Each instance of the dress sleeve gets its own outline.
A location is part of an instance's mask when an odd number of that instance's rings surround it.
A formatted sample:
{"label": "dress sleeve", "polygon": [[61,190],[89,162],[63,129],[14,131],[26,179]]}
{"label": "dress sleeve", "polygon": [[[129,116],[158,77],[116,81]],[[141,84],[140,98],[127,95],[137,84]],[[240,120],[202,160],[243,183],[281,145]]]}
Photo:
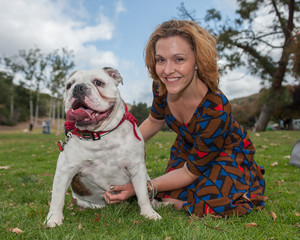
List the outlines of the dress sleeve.
{"label": "dress sleeve", "polygon": [[152,114],[150,115],[156,119],[161,120],[165,119],[165,109],[166,103],[164,94],[163,96],[159,96],[158,91],[158,84],[154,82],[153,83],[153,101],[150,114]]}
{"label": "dress sleeve", "polygon": [[221,152],[224,146],[225,140],[230,127],[231,115],[231,109],[230,104],[224,105],[224,102],[220,104],[217,101],[217,104],[213,104],[212,103],[213,107],[207,108],[203,113],[196,126],[196,130],[194,138],[194,144],[190,152],[188,161],[187,162],[187,167],[191,173],[196,175],[200,175],[213,163],[215,159]]}

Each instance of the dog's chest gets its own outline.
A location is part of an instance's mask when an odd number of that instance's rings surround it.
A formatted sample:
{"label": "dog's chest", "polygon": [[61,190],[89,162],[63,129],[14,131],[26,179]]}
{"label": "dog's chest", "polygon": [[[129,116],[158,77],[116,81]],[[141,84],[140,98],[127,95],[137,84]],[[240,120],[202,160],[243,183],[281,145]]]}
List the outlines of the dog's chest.
{"label": "dog's chest", "polygon": [[[75,164],[79,164],[86,161],[90,163],[97,164],[102,164],[109,165],[114,164],[119,161],[120,161],[130,155],[130,151],[121,140],[117,138],[113,139],[109,138],[104,138],[106,139],[101,139],[97,141],[91,141],[76,139],[71,139],[68,148],[66,148],[66,154],[76,160]],[[113,159],[115,161],[109,161]]]}
{"label": "dog's chest", "polygon": [[129,179],[129,174],[127,169],[144,162],[144,147],[142,142],[138,141],[131,136],[125,135],[121,135],[117,132],[105,136],[97,141],[93,141],[81,140],[75,137],[70,140],[65,149],[64,153],[66,156],[66,164],[69,164],[71,168],[77,169],[76,171],[93,179],[99,179],[99,176],[106,181],[111,183],[113,181],[121,182]]}

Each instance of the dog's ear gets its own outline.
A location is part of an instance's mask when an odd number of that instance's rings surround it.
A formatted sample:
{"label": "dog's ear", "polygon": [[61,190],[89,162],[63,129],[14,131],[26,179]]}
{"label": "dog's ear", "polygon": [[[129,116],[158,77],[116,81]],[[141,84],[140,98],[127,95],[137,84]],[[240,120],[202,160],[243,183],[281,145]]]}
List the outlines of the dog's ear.
{"label": "dog's ear", "polygon": [[115,69],[110,67],[104,67],[103,70],[111,77],[116,80],[116,84],[117,86],[120,82],[123,86],[123,79],[119,72]]}
{"label": "dog's ear", "polygon": [[72,77],[77,71],[76,69],[75,71],[74,71],[69,75],[68,79]]}

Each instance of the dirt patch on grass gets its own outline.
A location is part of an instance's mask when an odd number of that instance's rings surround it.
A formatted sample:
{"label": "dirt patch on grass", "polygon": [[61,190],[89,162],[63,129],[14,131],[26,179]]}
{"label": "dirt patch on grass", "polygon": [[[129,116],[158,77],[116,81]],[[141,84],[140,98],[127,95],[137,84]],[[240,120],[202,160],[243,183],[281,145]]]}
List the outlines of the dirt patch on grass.
{"label": "dirt patch on grass", "polygon": [[[17,124],[14,126],[10,126],[0,125],[0,133],[19,132],[29,133],[30,123],[30,121],[25,121],[27,122],[22,122]],[[47,120],[50,119],[46,117],[44,118],[39,118],[37,124],[34,124],[33,128],[33,132],[41,132],[42,130],[42,122]],[[57,120],[55,120],[56,122],[55,124],[51,124],[50,130],[53,131],[54,129],[56,133],[57,129]],[[60,120],[60,124],[61,124],[66,120]]]}

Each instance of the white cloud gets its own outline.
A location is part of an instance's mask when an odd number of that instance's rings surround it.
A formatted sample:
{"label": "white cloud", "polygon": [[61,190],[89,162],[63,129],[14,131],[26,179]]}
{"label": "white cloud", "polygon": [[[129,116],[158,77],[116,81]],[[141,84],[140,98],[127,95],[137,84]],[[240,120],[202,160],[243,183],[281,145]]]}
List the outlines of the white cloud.
{"label": "white cloud", "polygon": [[109,19],[104,16],[101,16],[101,20],[99,24],[95,26],[87,26],[79,28],[74,29],[74,33],[78,38],[81,43],[90,42],[101,40],[110,40],[112,37],[114,28],[113,24],[109,21]]}
{"label": "white cloud", "polygon": [[75,56],[75,60],[76,64],[75,68],[78,69],[84,69],[97,68],[107,66],[117,67],[118,65],[118,60],[114,53],[110,51],[102,51],[98,50],[95,46],[91,45],[87,46],[83,46],[76,51]]}
{"label": "white cloud", "polygon": [[235,70],[226,75],[222,76],[220,82],[220,88],[229,100],[242,97],[251,95],[252,94],[258,93],[261,88],[261,79],[258,77],[245,74],[245,71],[239,70]]}
{"label": "white cloud", "polygon": [[102,64],[107,65],[107,64],[116,66],[118,62],[116,57],[112,51],[102,51],[91,44],[97,41],[106,41],[113,38],[114,27],[108,18],[101,14],[96,20],[97,22],[92,26],[88,25],[83,15],[80,21],[77,15],[76,21],[72,14],[66,14],[76,10],[72,10],[72,2],[66,1],[59,1],[55,2],[50,0],[16,0],[12,1],[0,0],[1,9],[0,22],[0,29],[1,33],[0,44],[0,53],[9,56],[17,54],[18,50],[23,49],[29,49],[36,46],[47,52],[64,47],[66,47],[70,50],[74,50],[75,58],[77,67],[83,66],[90,67]]}

